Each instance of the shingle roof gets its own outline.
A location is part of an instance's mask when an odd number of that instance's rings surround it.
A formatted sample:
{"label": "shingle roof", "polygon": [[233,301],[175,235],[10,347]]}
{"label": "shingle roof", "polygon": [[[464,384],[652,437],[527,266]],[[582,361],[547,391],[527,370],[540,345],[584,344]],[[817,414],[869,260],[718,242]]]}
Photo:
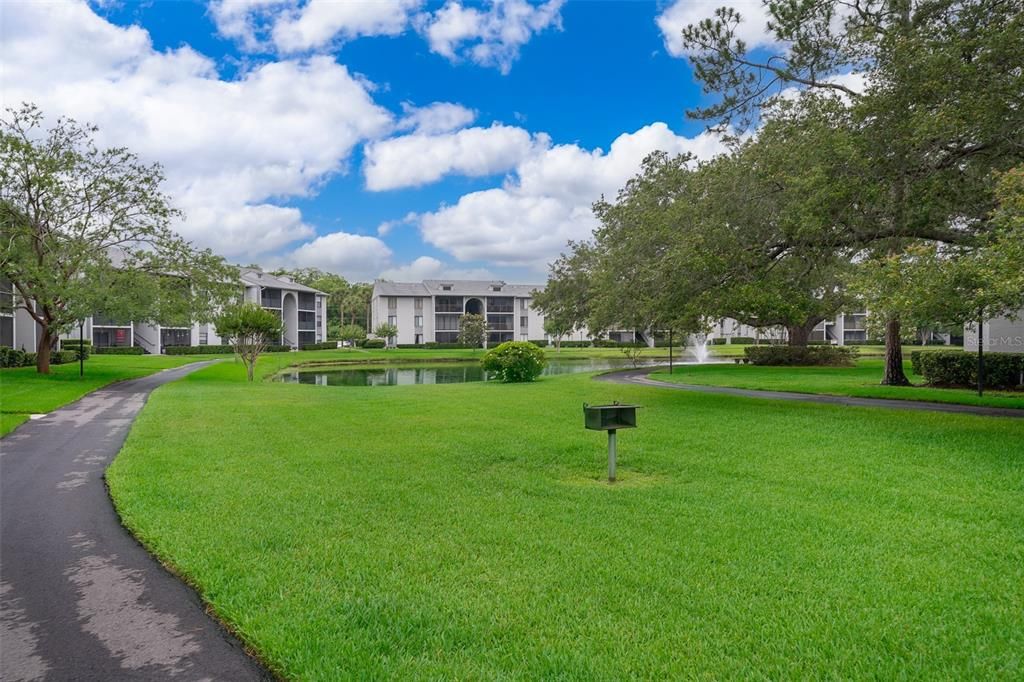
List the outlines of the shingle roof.
{"label": "shingle roof", "polygon": [[249,285],[258,286],[326,295],[325,292],[306,286],[294,281],[290,281],[274,275],[254,269],[242,268],[240,271],[242,281]]}
{"label": "shingle roof", "polygon": [[[543,290],[546,285],[528,284],[510,284],[496,280],[449,280],[432,279],[414,283],[406,283],[377,280],[374,284],[374,296],[424,296],[441,295],[470,296],[531,296],[534,290]],[[501,291],[493,291],[494,286],[501,286]],[[451,286],[447,291],[444,286]]]}

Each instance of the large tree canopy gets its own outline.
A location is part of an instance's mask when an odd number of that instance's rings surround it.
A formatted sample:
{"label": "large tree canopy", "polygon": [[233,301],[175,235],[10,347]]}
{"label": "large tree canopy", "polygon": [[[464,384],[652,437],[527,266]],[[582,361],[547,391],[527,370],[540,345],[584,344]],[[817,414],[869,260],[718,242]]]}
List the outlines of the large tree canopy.
{"label": "large tree canopy", "polygon": [[[962,255],[984,246],[995,206],[995,177],[1024,162],[1024,13],[1016,0],[767,0],[768,27],[777,44],[770,52],[751,52],[736,33],[742,15],[727,7],[717,11],[714,18],[686,28],[681,37],[705,91],[720,96],[716,103],[690,113],[720,127],[745,128],[771,120],[786,101],[828,97],[842,110],[834,120],[836,130],[846,130],[850,164],[829,164],[816,187],[845,187],[849,196],[832,199],[833,221],[811,221],[797,233],[780,231],[770,243],[766,258],[795,258],[804,250],[855,250],[860,261],[901,259],[904,252],[923,243],[951,245]],[[888,309],[886,383],[906,383],[899,347],[900,330],[899,305],[890,305]]]}
{"label": "large tree canopy", "polygon": [[170,229],[170,221],[179,215],[159,188],[163,178],[159,165],[144,165],[126,148],[97,149],[92,137],[96,129],[62,117],[48,130],[43,131],[43,113],[28,103],[17,109],[8,109],[0,125],[0,273],[14,284],[19,306],[40,326],[36,365],[39,372],[49,372],[50,349],[59,334],[84,317],[100,312],[118,318],[162,322],[211,319],[216,308],[238,292],[238,272],[209,251],[197,250]]}

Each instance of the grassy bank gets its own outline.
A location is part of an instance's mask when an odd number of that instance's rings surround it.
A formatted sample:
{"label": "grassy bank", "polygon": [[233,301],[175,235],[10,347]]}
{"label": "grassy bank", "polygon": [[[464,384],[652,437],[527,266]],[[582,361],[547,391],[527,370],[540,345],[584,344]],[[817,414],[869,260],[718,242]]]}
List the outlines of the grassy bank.
{"label": "grassy bank", "polygon": [[45,413],[78,399],[86,394],[113,382],[149,375],[158,371],[207,358],[203,356],[139,356],[93,355],[85,362],[85,376],[79,377],[79,364],[53,365],[49,375],[38,375],[34,367],[25,367],[0,370],[0,435],[6,434],[28,418],[31,413]]}
{"label": "grassy bank", "polygon": [[[1016,408],[1024,408],[1024,392],[988,391],[981,398],[971,389],[933,388],[921,385],[902,387],[878,385],[883,373],[883,361],[879,359],[860,359],[855,367],[845,368],[821,367],[766,367],[746,365],[689,365],[676,367],[671,375],[666,371],[652,373],[651,378],[687,384],[714,385],[763,390],[772,390],[847,396],[929,401]],[[908,361],[904,366],[908,377],[914,384],[923,384],[924,378],[914,374]]]}
{"label": "grassy bank", "polygon": [[[219,364],[155,391],[107,478],[123,519],[149,547],[195,584],[217,612],[286,677],[308,680],[403,678],[461,679],[786,678],[1017,678],[1024,674],[1024,423],[1014,420],[777,403],[604,384],[576,374],[520,386],[487,383],[371,389],[242,382],[236,367]],[[620,484],[604,484],[605,437],[582,429],[581,403],[615,400],[641,403],[640,428],[620,433]]]}

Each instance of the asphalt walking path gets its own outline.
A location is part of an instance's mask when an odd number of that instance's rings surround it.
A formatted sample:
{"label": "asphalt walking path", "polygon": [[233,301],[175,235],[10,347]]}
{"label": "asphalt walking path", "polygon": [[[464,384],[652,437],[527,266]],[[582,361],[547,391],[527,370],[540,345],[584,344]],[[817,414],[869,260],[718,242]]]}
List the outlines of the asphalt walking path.
{"label": "asphalt walking path", "polygon": [[152,390],[210,363],[199,363],[104,387],[40,419],[27,422],[0,441],[0,680],[259,680],[272,678],[241,647],[235,638],[207,614],[197,594],[160,565],[120,524],[103,481],[104,471],[120,449],[133,422]]}
{"label": "asphalt walking path", "polygon": [[927,411],[985,416],[1024,418],[1024,409],[991,407],[909,400],[852,397],[727,387],[707,385],[685,384],[655,380],[648,377],[651,372],[668,368],[662,367],[646,367],[612,372],[596,376],[596,380],[614,383],[638,385],[703,393],[720,394],[752,398],[793,401],[809,403],[919,411]]}

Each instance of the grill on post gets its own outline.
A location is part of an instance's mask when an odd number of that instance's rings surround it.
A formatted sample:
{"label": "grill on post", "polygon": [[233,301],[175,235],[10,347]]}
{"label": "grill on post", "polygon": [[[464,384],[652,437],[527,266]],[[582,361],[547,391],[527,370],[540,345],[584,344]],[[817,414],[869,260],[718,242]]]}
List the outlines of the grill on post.
{"label": "grill on post", "polygon": [[608,482],[616,482],[616,433],[618,429],[631,428],[637,428],[636,411],[638,405],[621,404],[617,402],[609,405],[583,405],[585,429],[594,430],[603,430],[608,432]]}

